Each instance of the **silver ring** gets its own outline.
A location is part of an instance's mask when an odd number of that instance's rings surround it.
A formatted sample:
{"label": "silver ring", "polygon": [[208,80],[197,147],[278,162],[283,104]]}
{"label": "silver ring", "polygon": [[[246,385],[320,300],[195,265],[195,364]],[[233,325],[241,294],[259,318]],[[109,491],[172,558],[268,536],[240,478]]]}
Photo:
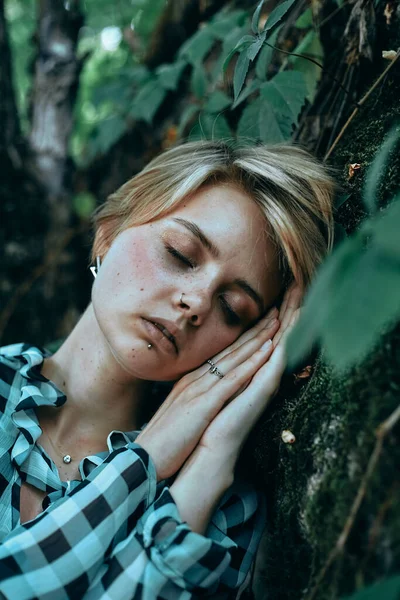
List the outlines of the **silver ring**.
{"label": "silver ring", "polygon": [[209,371],[210,373],[214,374],[221,379],[225,376],[224,375],[217,367],[214,362],[210,359],[206,361],[208,362],[207,363],[211,365]]}

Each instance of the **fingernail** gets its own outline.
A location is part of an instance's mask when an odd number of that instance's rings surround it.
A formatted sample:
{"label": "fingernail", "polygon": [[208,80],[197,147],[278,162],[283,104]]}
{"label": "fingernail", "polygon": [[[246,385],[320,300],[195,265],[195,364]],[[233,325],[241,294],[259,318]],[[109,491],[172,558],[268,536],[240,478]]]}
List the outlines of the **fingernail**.
{"label": "fingernail", "polygon": [[261,347],[261,350],[267,350],[271,347],[272,343],[272,340],[268,340],[268,341],[264,343]]}

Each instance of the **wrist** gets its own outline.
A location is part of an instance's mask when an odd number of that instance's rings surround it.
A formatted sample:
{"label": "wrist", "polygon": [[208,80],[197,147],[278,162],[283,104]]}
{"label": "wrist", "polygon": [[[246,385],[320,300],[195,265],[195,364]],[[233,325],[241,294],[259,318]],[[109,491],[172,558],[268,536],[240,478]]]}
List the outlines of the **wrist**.
{"label": "wrist", "polygon": [[187,522],[193,531],[201,534],[205,533],[207,526],[215,511],[222,496],[233,483],[234,465],[226,456],[216,456],[205,448],[197,447],[178,474],[170,488],[170,492],[175,501],[182,519]]}
{"label": "wrist", "polygon": [[225,490],[229,488],[233,484],[235,466],[237,458],[234,454],[223,453],[217,453],[206,448],[205,446],[198,445],[187,460],[178,474],[176,480],[180,477],[191,478],[207,477],[207,481],[212,480],[215,486]]}

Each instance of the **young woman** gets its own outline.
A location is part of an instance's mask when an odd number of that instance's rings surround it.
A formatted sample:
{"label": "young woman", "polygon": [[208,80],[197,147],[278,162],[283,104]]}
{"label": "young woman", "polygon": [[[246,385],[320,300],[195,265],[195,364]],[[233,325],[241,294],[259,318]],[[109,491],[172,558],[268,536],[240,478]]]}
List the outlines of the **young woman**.
{"label": "young woman", "polygon": [[[220,142],[189,142],[164,152],[112,195],[96,213],[93,259],[97,264],[91,303],[68,338],[54,355],[26,343],[1,348],[0,373],[0,596],[9,599],[142,599],[236,598],[246,585],[265,520],[263,497],[247,482],[234,477],[235,465],[246,438],[276,392],[285,367],[284,340],[295,319],[301,295],[332,241],[332,180],[307,153],[295,147],[235,146]],[[176,382],[170,394],[147,424],[140,417],[154,381]]]}

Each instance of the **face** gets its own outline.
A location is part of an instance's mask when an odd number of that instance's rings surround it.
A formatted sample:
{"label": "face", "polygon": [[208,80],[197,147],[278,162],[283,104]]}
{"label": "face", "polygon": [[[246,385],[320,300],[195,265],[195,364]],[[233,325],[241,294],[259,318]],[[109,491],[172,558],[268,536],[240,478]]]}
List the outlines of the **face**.
{"label": "face", "polygon": [[202,188],[172,212],[153,222],[129,228],[116,237],[104,257],[93,287],[92,298],[94,312],[101,331],[120,366],[133,377],[163,381],[174,380],[197,367],[229,345],[254,323],[272,306],[280,291],[281,281],[275,247],[266,234],[266,222],[258,206],[243,192],[228,184],[219,184]]}

